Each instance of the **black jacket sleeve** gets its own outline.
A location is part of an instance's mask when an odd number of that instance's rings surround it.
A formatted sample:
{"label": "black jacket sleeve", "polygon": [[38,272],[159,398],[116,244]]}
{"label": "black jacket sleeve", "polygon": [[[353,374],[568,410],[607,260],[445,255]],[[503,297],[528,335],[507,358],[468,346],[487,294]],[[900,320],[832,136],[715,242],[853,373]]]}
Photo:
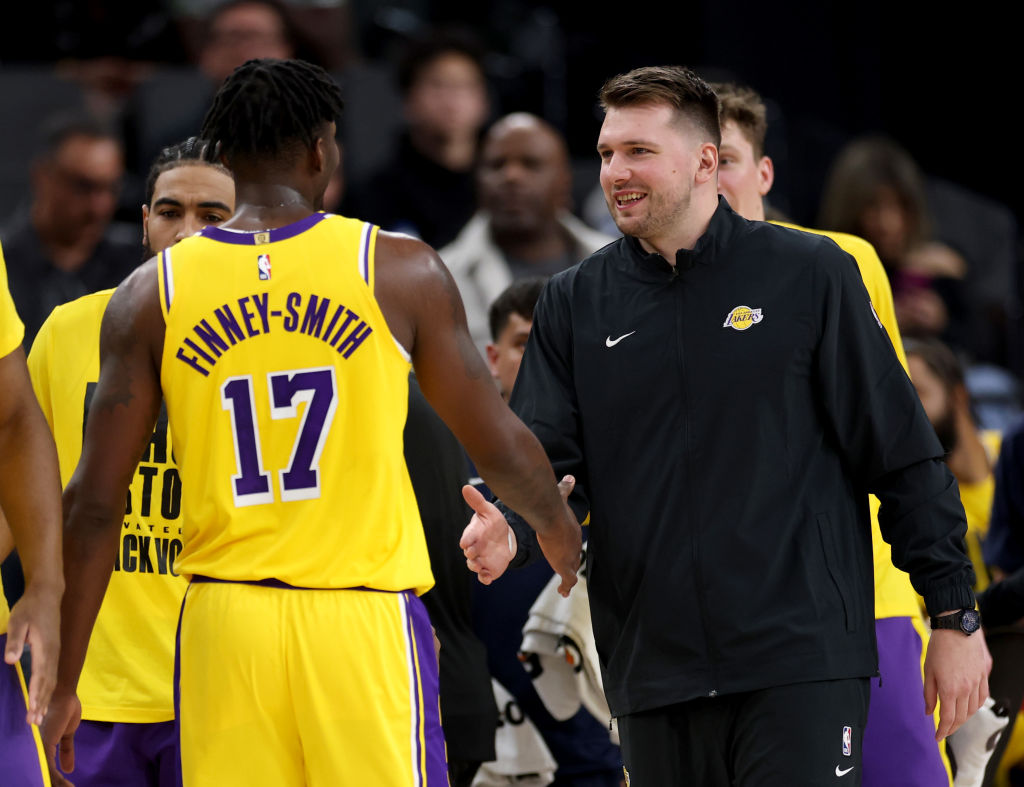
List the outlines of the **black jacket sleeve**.
{"label": "black jacket sleeve", "polygon": [[910,574],[911,581],[933,615],[952,609],[973,607],[973,570],[965,548],[966,520],[955,480],[941,458],[944,453],[910,380],[905,373],[871,304],[854,260],[828,241],[822,243],[822,263],[815,269],[825,290],[820,320],[821,332],[815,370],[827,421],[831,423],[849,473],[857,487],[876,495],[881,501],[879,523],[884,539],[892,545],[893,564]]}
{"label": "black jacket sleeve", "polygon": [[[544,448],[559,480],[566,474],[572,474],[577,481],[568,503],[579,521],[583,523],[589,511],[589,504],[578,405],[572,371],[572,333],[569,297],[570,272],[555,277],[546,285],[535,308],[532,327],[510,402],[512,409],[533,432]],[[539,552],[533,532],[523,519],[499,504],[517,535],[519,550],[511,565],[515,567],[531,562]]]}

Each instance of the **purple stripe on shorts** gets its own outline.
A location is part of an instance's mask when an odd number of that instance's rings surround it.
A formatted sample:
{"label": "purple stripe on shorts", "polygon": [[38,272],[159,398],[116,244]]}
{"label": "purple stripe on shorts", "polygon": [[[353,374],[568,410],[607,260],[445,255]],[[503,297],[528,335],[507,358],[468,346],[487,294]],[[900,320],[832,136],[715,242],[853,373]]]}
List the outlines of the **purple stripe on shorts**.
{"label": "purple stripe on shorts", "polygon": [[[31,726],[26,723],[26,702],[15,667],[0,661],[0,783],[30,787],[40,787],[44,785],[43,771],[44,765],[41,761]],[[6,634],[0,634],[0,654],[4,650],[6,643]]]}
{"label": "purple stripe on shorts", "polygon": [[218,226],[207,226],[199,234],[207,238],[221,242],[237,245],[256,245],[255,236],[263,232],[269,232],[269,243],[286,240],[296,236],[316,225],[330,214],[314,213],[288,225],[258,232],[241,231],[225,229]]}
{"label": "purple stripe on shorts", "polygon": [[909,787],[932,787],[949,783],[934,736],[935,730],[932,718],[925,715],[920,657],[923,644],[909,617],[894,617],[875,620],[881,680],[871,679],[868,719],[863,738],[863,764],[862,787],[893,784]]}
{"label": "purple stripe on shorts", "polygon": [[[440,720],[438,667],[434,649],[433,632],[427,611],[421,600],[412,591],[404,591],[408,611],[410,636],[413,640],[419,657],[418,674],[423,701],[418,718],[422,719],[426,752],[426,776],[425,787],[449,787],[444,738]],[[417,746],[420,737],[417,728]]]}

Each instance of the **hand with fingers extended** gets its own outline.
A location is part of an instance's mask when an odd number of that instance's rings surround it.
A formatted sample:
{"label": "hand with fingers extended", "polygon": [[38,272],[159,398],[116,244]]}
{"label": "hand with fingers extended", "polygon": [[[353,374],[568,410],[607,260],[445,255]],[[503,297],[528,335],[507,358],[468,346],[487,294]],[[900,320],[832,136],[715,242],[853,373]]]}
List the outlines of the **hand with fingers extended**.
{"label": "hand with fingers extended", "polygon": [[934,711],[938,699],[940,717],[935,740],[940,741],[953,733],[981,707],[988,695],[988,676],[991,670],[992,662],[983,635],[979,632],[969,636],[957,630],[937,630],[932,632],[928,647],[924,670],[925,713],[930,716]]}
{"label": "hand with fingers extended", "polygon": [[29,702],[26,720],[29,724],[41,724],[55,686],[59,652],[60,610],[61,593],[57,590],[40,589],[30,584],[10,612],[4,658],[7,664],[15,664],[21,657],[26,644],[31,651],[32,665],[29,687]]}
{"label": "hand with fingers extended", "polygon": [[[482,584],[489,584],[503,574],[517,551],[516,537],[500,510],[488,501],[471,485],[463,486],[463,497],[475,512],[460,541],[469,569],[475,572]],[[557,486],[563,503],[559,520],[550,524],[536,536],[541,549],[549,563],[562,580],[558,591],[566,597],[576,583],[582,544],[581,528],[566,502],[576,482],[571,476],[565,476]]]}
{"label": "hand with fingers extended", "polygon": [[465,529],[460,540],[460,545],[466,557],[468,568],[477,574],[480,582],[488,585],[503,574],[516,552],[517,544],[515,535],[500,510],[486,499],[477,489],[470,485],[465,485],[462,490],[464,499],[474,512],[470,522]]}
{"label": "hand with fingers extended", "polygon": [[[76,694],[58,691],[54,693],[48,710],[40,727],[40,734],[47,757],[47,762],[53,787],[75,787],[68,779],[60,772],[69,773],[73,772],[75,761],[74,742],[73,738],[81,720],[81,704]],[[60,771],[55,765],[59,761]]]}

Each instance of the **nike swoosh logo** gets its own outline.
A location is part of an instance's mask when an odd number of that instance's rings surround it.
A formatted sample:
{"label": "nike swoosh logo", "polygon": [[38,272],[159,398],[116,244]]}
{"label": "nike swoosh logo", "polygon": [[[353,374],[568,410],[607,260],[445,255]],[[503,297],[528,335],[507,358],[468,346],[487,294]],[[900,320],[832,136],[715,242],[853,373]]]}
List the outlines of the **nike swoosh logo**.
{"label": "nike swoosh logo", "polygon": [[606,347],[610,348],[614,346],[620,342],[624,339],[636,333],[636,331],[632,331],[617,338],[613,340],[609,335],[606,339]]}
{"label": "nike swoosh logo", "polygon": [[837,765],[835,770],[835,774],[837,777],[841,777],[845,775],[854,769],[854,765],[844,770],[840,770],[839,766]]}

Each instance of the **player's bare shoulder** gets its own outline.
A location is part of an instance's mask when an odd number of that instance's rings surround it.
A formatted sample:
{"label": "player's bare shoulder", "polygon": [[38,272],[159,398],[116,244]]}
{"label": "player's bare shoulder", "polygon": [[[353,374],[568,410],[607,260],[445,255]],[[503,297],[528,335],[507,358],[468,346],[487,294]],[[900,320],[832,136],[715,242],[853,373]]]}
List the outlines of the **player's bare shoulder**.
{"label": "player's bare shoulder", "polygon": [[395,233],[380,231],[377,238],[375,257],[375,295],[394,335],[407,349],[412,346],[420,321],[441,313],[454,316],[461,314],[464,323],[464,312],[457,288],[447,268],[435,250],[425,243],[411,236]]}
{"label": "player's bare shoulder", "polygon": [[124,349],[143,341],[148,343],[154,358],[158,360],[161,352],[164,332],[164,321],[160,306],[158,274],[159,255],[140,265],[115,289],[104,313],[101,331],[101,348],[112,350],[117,348]]}

